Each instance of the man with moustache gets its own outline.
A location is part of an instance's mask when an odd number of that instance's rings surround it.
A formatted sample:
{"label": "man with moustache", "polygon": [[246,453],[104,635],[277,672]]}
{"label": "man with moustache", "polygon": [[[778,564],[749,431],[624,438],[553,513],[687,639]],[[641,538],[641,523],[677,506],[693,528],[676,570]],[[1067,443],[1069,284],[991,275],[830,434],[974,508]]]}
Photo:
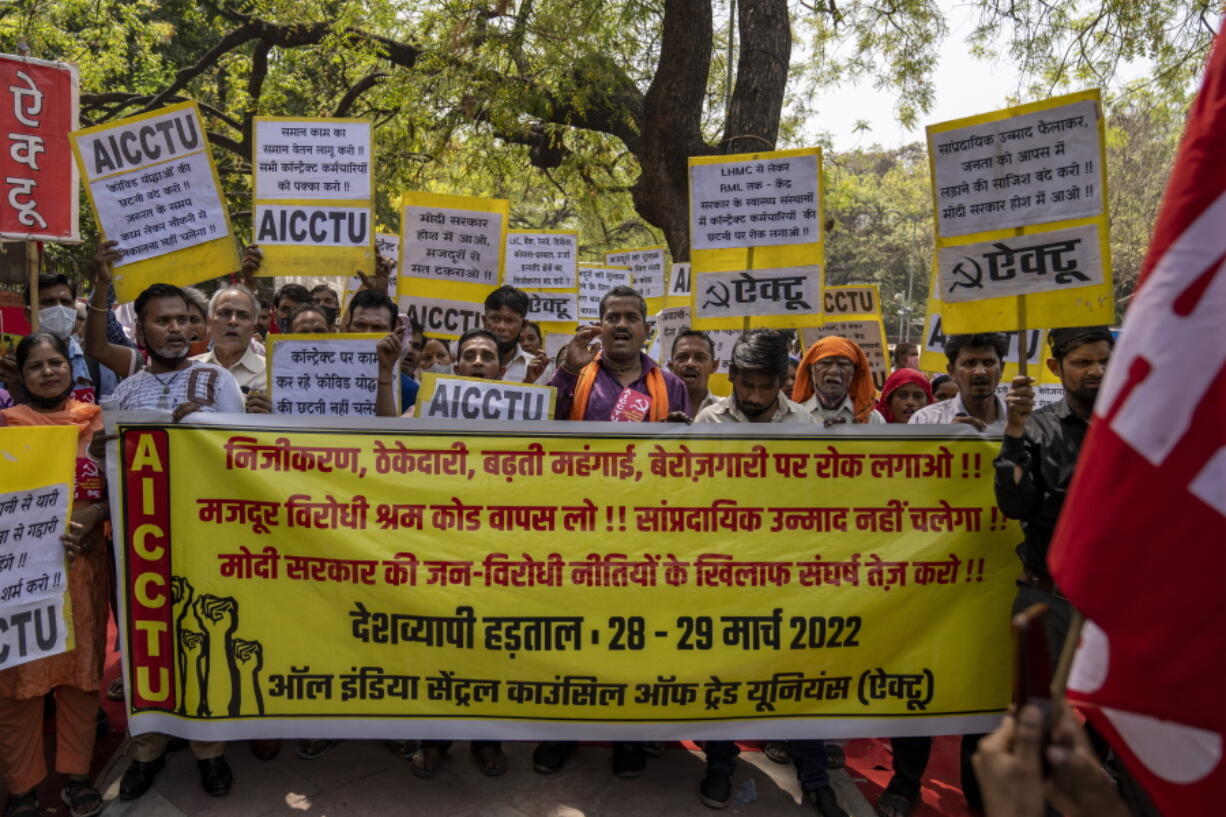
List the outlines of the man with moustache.
{"label": "man with moustache", "polygon": [[[617,286],[607,292],[600,302],[600,324],[582,327],[565,347],[561,366],[549,384],[558,389],[555,419],[598,421],[623,420],[630,418],[615,415],[620,398],[630,389],[647,398],[636,403],[647,407],[641,419],[647,421],[688,420],[688,396],[685,384],[676,376],[657,365],[642,349],[647,335],[646,302],[636,290],[627,286]],[[591,342],[599,336],[602,345],[598,352],[592,349]]]}
{"label": "man with moustache", "polygon": [[908,422],[914,424],[968,424],[980,431],[998,432],[1003,429],[1006,417],[1005,402],[995,393],[1002,371],[1002,363],[1008,347],[1005,336],[999,333],[980,333],[947,336],[944,349],[948,360],[947,371],[957,384],[959,393],[956,397],[921,408],[913,414]]}
{"label": "man with moustache", "polygon": [[674,340],[668,365],[668,369],[685,383],[689,400],[689,409],[692,418],[719,399],[709,391],[709,377],[716,371],[718,363],[715,357],[714,345],[707,333],[697,330],[687,328],[678,333]]}
{"label": "man with moustache", "polygon": [[503,285],[491,292],[484,302],[484,327],[498,339],[500,361],[504,371],[502,379],[508,383],[536,382],[549,362],[547,357],[542,351],[534,355],[526,351],[519,342],[526,322],[529,308],[529,297],[523,291],[508,285]]}
{"label": "man with moustache", "polygon": [[311,302],[322,309],[326,315],[330,317],[330,325],[334,326],[340,309],[339,299],[335,291],[326,284],[318,284],[310,290]]}
{"label": "man with moustache", "polygon": [[[243,411],[242,395],[233,376],[222,366],[190,359],[187,335],[189,320],[187,299],[179,287],[158,282],[145,289],[135,301],[137,339],[148,353],[148,365],[121,381],[105,408],[122,410],[159,409],[172,411],[175,422],[194,411],[239,413]],[[134,759],[121,779],[119,793],[120,800],[135,800],[150,788],[157,773],[163,768],[168,736],[158,733],[133,735]],[[234,777],[223,755],[224,743],[213,741],[191,741],[191,747],[196,759],[203,789],[211,796],[223,796],[229,792]]]}
{"label": "man with moustache", "polygon": [[[781,391],[789,369],[788,341],[782,333],[769,329],[755,329],[743,334],[732,349],[729,377],[734,391],[729,397],[716,399],[714,403],[698,413],[694,423],[785,423],[812,424],[818,422],[805,407],[786,398]],[[807,802],[823,817],[847,817],[829,781],[826,748],[823,740],[788,740],[788,748]],[[704,748],[707,758],[707,772],[699,787],[699,798],[707,807],[724,809],[731,802],[733,777],[739,748],[733,741],[707,741]]]}
{"label": "man with moustache", "polygon": [[876,394],[868,361],[864,352],[854,341],[838,336],[830,336],[820,339],[808,348],[798,367],[792,399],[811,412],[815,420],[829,427],[836,424],[851,423],[884,424],[884,417],[873,408]]}

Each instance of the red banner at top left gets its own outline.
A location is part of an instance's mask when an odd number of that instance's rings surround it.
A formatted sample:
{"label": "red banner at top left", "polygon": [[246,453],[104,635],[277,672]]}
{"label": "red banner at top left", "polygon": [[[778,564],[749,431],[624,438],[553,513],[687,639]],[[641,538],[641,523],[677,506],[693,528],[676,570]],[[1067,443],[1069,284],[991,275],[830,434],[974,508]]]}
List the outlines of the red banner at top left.
{"label": "red banner at top left", "polygon": [[75,242],[79,240],[78,176],[67,135],[78,125],[79,87],[78,71],[75,65],[0,54],[0,189],[0,239]]}

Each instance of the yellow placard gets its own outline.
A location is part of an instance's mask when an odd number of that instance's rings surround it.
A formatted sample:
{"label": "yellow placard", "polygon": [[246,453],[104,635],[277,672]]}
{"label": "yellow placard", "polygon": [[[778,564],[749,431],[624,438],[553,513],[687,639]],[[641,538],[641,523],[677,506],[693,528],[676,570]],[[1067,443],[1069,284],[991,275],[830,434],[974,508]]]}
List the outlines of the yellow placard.
{"label": "yellow placard", "polygon": [[[253,123],[252,158],[253,236],[263,255],[259,274],[265,276],[352,276],[357,271],[373,274],[375,257],[374,184],[375,149],[373,120],[358,118],[256,116]],[[335,195],[307,199],[292,195],[292,189],[283,196],[261,195],[257,187],[262,161],[279,162],[282,156],[260,156],[259,125],[271,122],[288,122],[328,129],[336,125],[362,125],[367,127],[367,137],[363,156],[340,156],[316,153],[312,144],[294,145],[302,153],[292,152],[288,161],[333,162],[356,161],[369,164],[370,187],[368,197],[345,196],[343,188],[335,190]],[[347,232],[360,219],[369,240],[363,246],[341,245],[327,242],[326,237],[331,230],[337,242],[341,228]],[[270,243],[295,230],[303,234],[303,241],[314,232],[325,239],[312,244]],[[281,224],[271,208],[296,208],[302,215],[293,226]],[[344,226],[330,225],[323,217],[325,209],[346,218]],[[302,181],[313,184],[319,183],[317,177],[309,174]]]}
{"label": "yellow placard", "polygon": [[75,425],[0,427],[0,618],[0,670],[71,650],[75,647],[69,580],[69,565],[60,539],[71,521],[76,471],[79,431]]}
{"label": "yellow placard", "polygon": [[123,594],[131,729],[223,740],[258,733],[292,736],[553,739],[737,738],[961,733],[983,728],[1005,711],[1010,691],[1009,611],[1015,591],[1017,529],[995,510],[991,466],[999,441],[903,426],[834,434],[773,429],[624,423],[625,430],[593,433],[592,423],[451,423],[372,420],[339,428],[297,427],[277,418],[199,416],[198,424],[153,424],[118,418],[125,492],[118,544],[128,586],[172,588],[173,606],[138,593]]}
{"label": "yellow placard", "polygon": [[[75,160],[95,215],[101,240],[119,240],[121,250],[129,248],[137,242],[155,239],[161,242],[199,229],[195,216],[205,209],[193,209],[191,203],[178,210],[174,203],[199,196],[215,196],[224,225],[216,238],[165,254],[114,267],[113,283],[119,302],[131,301],[151,284],[160,282],[181,285],[189,285],[238,271],[239,265],[238,248],[232,232],[217,172],[209,150],[197,104],[189,101],[168,106],[154,111],[76,131],[69,134]],[[135,213],[166,207],[162,230],[146,233],[156,225],[150,224],[140,229],[141,237],[129,240],[125,232],[106,229],[106,223],[115,221],[100,214],[93,183],[116,179],[132,172],[131,168],[120,167],[113,172],[91,173],[80,144],[88,137],[101,136],[115,130],[121,136],[131,135],[133,126],[151,119],[164,117],[182,111],[191,111],[202,146],[189,152],[177,154],[148,166],[150,172],[173,173],[176,165],[182,160],[201,155],[206,158],[213,191],[183,189],[158,200],[148,200],[128,206],[143,208]],[[116,141],[107,148],[103,138],[92,141],[121,156],[125,142]],[[182,182],[169,175],[164,190]],[[149,142],[151,147],[160,148],[156,140],[164,134],[154,133]]]}
{"label": "yellow placard", "polygon": [[[1051,328],[1114,323],[1115,315],[1108,219],[1105,206],[1095,215],[1063,220],[1032,223],[1006,229],[995,229],[960,235],[942,235],[940,209],[951,205],[941,202],[936,173],[936,156],[933,150],[937,136],[955,130],[1041,112],[1078,102],[1093,102],[1097,113],[1098,162],[1102,172],[1099,200],[1108,201],[1105,143],[1105,125],[1099,91],[1095,89],[933,125],[927,128],[934,214],[937,226],[933,260],[934,277],[943,251],[985,242],[999,242],[1024,236],[1035,236],[1038,242],[1047,235],[1079,228],[1090,228],[1097,232],[1097,251],[1102,267],[1104,282],[1087,286],[1072,286],[1067,289],[956,302],[943,301],[942,319],[947,331],[958,334],[989,331],[1014,331],[1024,328],[1042,327]],[[1019,168],[1019,175],[1053,171],[1036,160]],[[1014,152],[1001,144],[995,161],[1013,163]],[[1070,273],[1044,267],[1045,274],[1066,276]],[[1022,274],[1034,272],[1022,263]]]}
{"label": "yellow placard", "polygon": [[[821,169],[822,155],[820,147],[731,155],[689,157],[689,167],[750,162],[766,163],[797,157],[815,157],[817,167],[816,200],[808,205],[816,210],[817,235],[815,240],[774,245],[716,249],[693,249],[691,253],[692,281],[690,303],[696,329],[739,329],[755,327],[784,328],[820,325],[822,320],[820,294],[824,287],[824,179]],[[813,303],[806,303],[809,308],[792,309],[785,315],[715,318],[700,318],[698,308],[711,285],[704,277],[716,273],[747,271],[786,270],[805,267],[817,267],[817,281],[812,293]],[[747,222],[736,225],[741,231],[787,229],[788,221]],[[785,189],[761,191],[740,190],[728,195],[776,197],[780,203],[789,192]],[[691,226],[701,216],[693,211],[694,202],[691,194]]]}
{"label": "yellow placard", "polygon": [[[421,192],[405,192],[401,200],[401,255],[399,271],[399,298],[401,311],[411,315],[424,324],[426,334],[451,339],[459,338],[467,328],[474,328],[471,313],[483,313],[484,300],[499,284],[503,277],[509,205],[508,200]],[[408,212],[409,207],[439,208],[445,210],[457,210],[499,216],[501,226],[497,240],[484,246],[456,247],[471,252],[474,248],[484,259],[486,253],[497,253],[497,273],[490,282],[474,281],[464,274],[448,280],[422,276],[414,268],[424,257],[418,259],[416,252],[423,242],[439,240],[417,237]],[[457,254],[452,268],[460,270],[471,257],[460,258]],[[441,234],[451,225],[444,222],[432,231]]]}

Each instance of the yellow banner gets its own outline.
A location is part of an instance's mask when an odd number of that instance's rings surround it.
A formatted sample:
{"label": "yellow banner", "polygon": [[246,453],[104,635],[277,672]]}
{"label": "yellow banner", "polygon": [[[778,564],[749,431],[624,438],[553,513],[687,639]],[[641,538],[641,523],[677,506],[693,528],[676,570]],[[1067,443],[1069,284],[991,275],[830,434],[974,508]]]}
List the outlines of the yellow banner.
{"label": "yellow banner", "polygon": [[987,727],[1007,705],[1010,685],[1009,610],[1014,591],[1016,529],[995,511],[991,463],[999,441],[904,426],[805,436],[773,429],[627,424],[613,432],[588,423],[472,423],[356,421],[330,428],[292,426],[277,418],[202,416],[199,425],[153,425],[119,415],[115,481],[120,557],[132,593],[124,617],[131,728],[216,740],[274,734],[307,737],[539,738],[792,737],[958,733]]}
{"label": "yellow banner", "polygon": [[948,332],[961,333],[1111,324],[1115,317],[1107,211],[1105,126],[1099,90],[1095,89],[929,126],[927,130],[936,234],[933,267],[943,305],[943,321]]}
{"label": "yellow banner", "polygon": [[239,258],[221,188],[196,102],[188,101],[147,113],[69,133],[76,164],[82,175],[102,240],[115,240],[124,257],[114,267],[114,285],[119,302],[133,301],[147,286],[158,282],[189,285],[239,270]]}
{"label": "yellow banner", "polygon": [[252,155],[253,235],[263,254],[260,274],[267,276],[345,276],[360,271],[371,275],[375,270],[374,178],[375,154],[372,120],[358,118],[254,117]]}
{"label": "yellow banner", "polygon": [[60,536],[66,532],[72,511],[77,459],[78,430],[76,426],[0,427],[0,553],[0,670],[73,649],[72,611],[68,589],[69,568]]}
{"label": "yellow banner", "polygon": [[612,251],[605,254],[605,263],[610,266],[625,266],[631,271],[631,284],[644,298],[647,304],[648,316],[653,315],[665,306],[668,290],[668,270],[667,249],[664,245]]}
{"label": "yellow banner", "polygon": [[800,149],[732,155],[690,157],[691,305],[696,329],[786,328],[820,325],[824,282],[824,188],[820,148]]}
{"label": "yellow banner", "polygon": [[467,329],[482,325],[476,318],[484,314],[483,301],[499,284],[503,277],[509,208],[508,200],[407,191],[401,199],[401,255],[399,267],[399,304],[401,311],[423,323],[425,334],[452,339],[460,337]]}

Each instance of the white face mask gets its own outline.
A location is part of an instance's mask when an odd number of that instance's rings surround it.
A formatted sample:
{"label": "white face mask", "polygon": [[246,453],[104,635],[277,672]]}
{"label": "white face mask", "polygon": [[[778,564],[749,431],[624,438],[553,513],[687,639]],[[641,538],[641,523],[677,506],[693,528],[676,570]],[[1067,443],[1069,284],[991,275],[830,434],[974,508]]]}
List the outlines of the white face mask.
{"label": "white face mask", "polygon": [[447,364],[437,364],[437,363],[422,369],[422,373],[450,374],[454,373],[452,366]]}
{"label": "white face mask", "polygon": [[77,315],[75,308],[67,306],[58,305],[41,309],[39,313],[39,322],[41,330],[49,332],[66,341],[70,336],[75,326]]}

